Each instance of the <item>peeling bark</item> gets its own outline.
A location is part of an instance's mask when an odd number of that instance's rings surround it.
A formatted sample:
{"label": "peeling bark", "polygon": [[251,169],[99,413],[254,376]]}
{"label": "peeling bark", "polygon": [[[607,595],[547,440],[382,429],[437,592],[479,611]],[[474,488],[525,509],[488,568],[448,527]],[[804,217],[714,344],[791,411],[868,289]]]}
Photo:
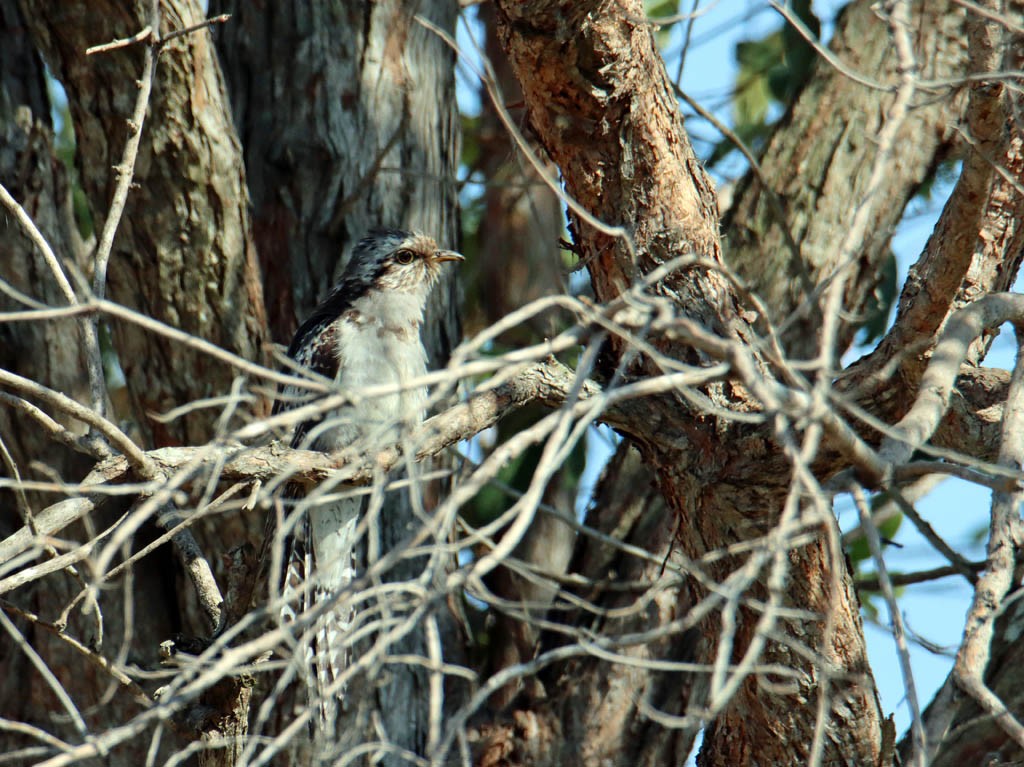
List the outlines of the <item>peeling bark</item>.
{"label": "peeling bark", "polygon": [[[829,48],[848,70],[879,85],[873,88],[858,82],[819,56],[807,84],[765,148],[760,170],[782,202],[788,220],[778,221],[759,181],[751,171],[740,182],[733,205],[722,222],[728,245],[726,259],[764,300],[777,324],[791,320],[783,336],[784,346],[795,359],[806,359],[816,353],[822,310],[809,294],[840,268],[837,232],[843,232],[849,219],[851,202],[863,199],[878,145],[870,137],[877,134],[895,97],[890,91],[898,80],[897,55],[884,21],[879,18],[871,2],[860,0],[845,8]],[[848,347],[871,299],[884,261],[890,255],[890,240],[909,200],[956,143],[957,135],[952,129],[960,114],[964,99],[955,97],[956,85],[943,88],[938,98],[922,92],[900,133],[900,153],[872,198],[879,201],[872,211],[871,238],[860,244],[844,298],[844,308],[851,316],[843,325],[838,348]],[[965,73],[967,61],[963,8],[949,0],[919,0],[913,7],[915,59],[922,79],[949,80]],[[800,252],[794,255],[781,228],[787,226]]]}
{"label": "peeling bark", "polygon": [[[108,293],[111,299],[251,359],[264,359],[266,331],[259,275],[251,240],[247,195],[240,148],[208,30],[176,38],[163,46],[156,64],[156,76],[131,190],[111,256]],[[24,4],[35,43],[66,90],[75,131],[80,178],[99,230],[106,216],[116,178],[112,167],[120,164],[141,72],[141,50],[133,46],[87,57],[87,47],[134,35],[149,21],[142,9],[118,3],[72,4],[31,0]],[[233,372],[204,356],[129,325],[114,325],[114,343],[125,377],[136,427],[149,445],[200,444],[212,434],[209,412],[194,413],[173,424],[155,424],[147,415],[229,390]],[[162,34],[203,21],[201,3],[182,0],[161,2]]]}

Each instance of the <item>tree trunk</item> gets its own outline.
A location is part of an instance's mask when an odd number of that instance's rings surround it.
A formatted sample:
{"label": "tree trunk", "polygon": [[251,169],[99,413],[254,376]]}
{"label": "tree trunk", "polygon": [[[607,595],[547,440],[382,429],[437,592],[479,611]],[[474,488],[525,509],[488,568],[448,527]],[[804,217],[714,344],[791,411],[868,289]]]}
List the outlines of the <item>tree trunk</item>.
{"label": "tree trunk", "polygon": [[[610,302],[632,286],[634,267],[645,273],[675,257],[694,254],[720,262],[716,206],[711,184],[691,151],[670,86],[639,3],[577,4],[539,3],[498,5],[502,40],[523,87],[530,124],[561,170],[568,194],[606,227],[589,224],[577,209],[570,209],[573,234],[586,259],[597,299]],[[707,568],[714,580],[739,579],[750,585],[742,605],[725,605],[737,625],[732,653],[719,660],[739,659],[749,651],[755,660],[791,669],[788,679],[744,674],[733,679],[740,687],[732,699],[713,688],[707,701],[690,698],[684,687],[674,709],[715,718],[706,734],[701,764],[738,764],[760,759],[773,764],[804,764],[812,748],[823,747],[823,759],[875,764],[880,754],[881,716],[865,655],[858,605],[836,541],[835,523],[827,509],[806,509],[814,536],[809,544],[743,560],[723,559]],[[752,544],[797,514],[800,481],[790,485],[789,463],[770,432],[757,436],[719,419],[687,413],[676,403],[652,400],[650,416],[631,435],[659,477],[661,488],[676,518],[679,544],[691,563],[712,552]],[[656,287],[678,312],[727,339],[744,339],[749,333],[731,290],[717,271],[701,267],[682,268]],[[735,386],[707,388],[708,397],[720,407],[742,409],[746,394]],[[668,336],[652,339],[656,348],[675,360],[698,361],[701,357]],[[658,365],[648,357],[626,368],[630,376],[656,374]],[[714,651],[727,653],[717,641],[706,641],[698,661],[715,662]],[[612,751],[576,755],[584,765],[619,756]],[[621,226],[633,236],[634,254],[606,226]],[[817,648],[821,662],[795,651],[792,642]],[[824,743],[814,741],[817,718],[824,717]],[[757,646],[772,626],[784,637]],[[701,627],[713,639],[719,627],[707,620]],[[583,698],[573,708],[585,717],[591,709]],[[781,618],[778,611],[784,608],[806,618]],[[767,602],[767,614],[752,606]],[[789,734],[783,745],[780,727]]]}
{"label": "tree trunk", "polygon": [[[56,155],[44,67],[35,50],[16,2],[3,0],[0,4],[0,182],[30,215],[55,252],[63,270],[84,267],[83,248],[72,217],[70,176]],[[54,321],[0,324],[0,368],[16,373],[89,404],[80,318]],[[6,455],[0,475],[28,480],[78,480],[94,460],[52,440],[48,432],[25,411],[11,405],[15,395],[4,392],[0,410],[0,446]],[[40,678],[6,631],[0,630],[0,710],[5,720],[27,722],[72,742],[79,735],[54,692]],[[27,621],[14,620],[18,630],[54,670],[61,685],[75,692],[75,701],[86,712],[88,726],[101,726],[103,716],[125,721],[139,710],[139,703],[128,696],[116,695],[99,712],[95,709],[108,689],[107,677],[81,662],[81,656],[52,633]],[[63,307],[69,303],[50,267],[11,214],[5,208],[0,214],[0,279],[23,294],[50,307]],[[104,643],[113,656],[125,648],[124,592],[120,588],[102,594],[98,604],[86,602],[67,616],[67,631],[90,644]],[[18,605],[52,622],[83,587],[83,571],[69,571],[36,583],[18,594]],[[54,499],[52,493],[0,491],[0,538],[5,538]],[[155,619],[134,633],[145,646],[146,640],[166,637],[170,627]],[[8,754],[33,743],[32,739],[4,732],[2,751]],[[31,308],[6,294],[0,296],[0,310],[7,312]],[[83,434],[82,424],[54,413],[56,420],[76,434]],[[60,536],[84,541],[91,531],[82,525]],[[153,565],[146,562],[137,576],[148,582]],[[129,754],[124,764],[138,763],[145,752]],[[154,658],[157,641],[151,642]]]}
{"label": "tree trunk", "polygon": [[[172,39],[160,48],[132,184],[111,252],[107,293],[113,301],[253,361],[268,359],[266,325],[259,274],[252,241],[241,149],[233,127],[220,69],[207,29]],[[98,232],[106,222],[125,147],[142,73],[143,45],[129,46],[88,56],[88,47],[134,35],[149,24],[148,4],[72,4],[31,0],[24,4],[34,42],[65,89],[76,138],[78,171]],[[128,321],[111,322],[114,353],[123,375],[127,411],[115,413],[144,446],[201,444],[214,435],[216,410],[196,407],[170,423],[151,416],[230,391],[237,371],[202,351]],[[262,527],[254,515],[229,514],[203,520],[193,528],[203,552],[222,552],[258,534]],[[202,4],[188,0],[161,1],[159,33],[165,34],[202,22]],[[208,628],[184,579],[180,590],[185,602],[187,632],[200,636]],[[252,406],[241,403],[239,416],[265,414],[265,403],[257,396]]]}
{"label": "tree trunk", "polygon": [[[420,18],[452,34],[458,5],[450,0],[423,2],[386,2],[328,6],[315,2],[288,3],[269,10],[247,2],[218,2],[214,10],[233,14],[217,42],[231,92],[235,119],[242,137],[254,210],[256,241],[266,279],[268,312],[276,340],[288,342],[295,327],[331,289],[344,265],[348,250],[370,227],[389,226],[425,231],[445,247],[457,246],[455,170],[459,155],[454,89],[454,53]],[[394,747],[425,754],[433,739],[429,673],[417,665],[391,664],[352,695],[360,701],[351,711],[346,739],[378,744],[383,764],[405,764]],[[455,273],[449,270],[431,297],[424,329],[432,366],[442,365],[461,336]],[[397,550],[419,523],[408,495],[393,493],[372,531],[382,553]],[[389,652],[429,657],[424,626],[389,647]],[[432,612],[447,642],[446,662],[460,656],[449,615],[443,610]],[[384,576],[389,581],[421,577],[424,559],[403,561]],[[414,606],[397,601],[383,608],[399,617]],[[423,501],[429,509],[438,489],[425,487]],[[450,689],[445,706],[456,705],[461,691]]]}
{"label": "tree trunk", "polygon": [[[373,226],[396,226],[426,231],[446,247],[457,246],[455,168],[459,156],[453,73],[454,54],[437,35],[416,21],[417,15],[448,31],[454,29],[456,3],[435,0],[416,4],[393,2],[326,6],[313,2],[290,3],[273,11],[250,3],[214,2],[211,12],[231,12],[233,20],[218,33],[218,47],[230,88],[234,116],[243,143],[254,210],[256,242],[267,285],[266,301],[275,339],[287,344],[296,326],[326,294],[343,268],[345,250]],[[424,324],[438,329],[429,346],[435,360],[443,360],[460,337],[452,276],[434,296],[431,313],[442,320]]]}
{"label": "tree trunk", "polygon": [[[112,300],[252,360],[261,360],[266,333],[259,279],[250,238],[244,175],[219,72],[207,30],[164,43],[156,62],[154,85],[126,207],[114,240],[107,291]],[[28,46],[27,32],[65,87],[77,145],[78,175],[98,231],[104,226],[126,141],[142,69],[142,46],[136,45],[88,56],[87,47],[134,35],[150,22],[141,8],[27,2],[24,24],[5,29],[5,55],[10,41]],[[150,415],[230,390],[235,371],[205,354],[127,321],[112,323],[114,358],[124,374],[123,389],[111,390],[117,417],[143,445],[198,444],[212,436],[214,421],[209,410],[197,410],[169,424],[153,420]],[[111,658],[130,659],[146,670],[160,667],[159,644],[178,630],[195,635],[209,631],[192,589],[165,546],[107,584],[94,608],[89,598],[71,612],[67,634],[93,644]],[[75,320],[25,324],[11,328],[22,334],[15,367],[56,390],[79,398],[86,375]],[[104,719],[128,722],[139,710],[139,701],[120,693],[106,704],[111,679],[41,625],[28,629],[52,669],[88,669],[62,678],[65,688],[90,712],[90,730]],[[70,221],[66,180],[29,191],[22,199],[66,261],[88,275],[94,267],[75,255],[72,235],[53,226],[63,215]],[[42,110],[24,126],[26,142],[21,168],[40,167],[33,179],[60,179],[60,168],[46,147],[49,106],[41,95],[21,102]],[[233,514],[192,526],[204,552],[221,553],[258,530],[256,515]],[[86,584],[70,571],[48,577],[36,601],[18,601],[45,621],[55,622]],[[3,259],[27,291],[58,307],[68,303],[31,250],[20,250],[35,261],[31,268]],[[83,478],[87,466],[80,458],[63,464],[53,446],[36,444],[45,436],[37,427],[28,449],[72,482]],[[202,21],[200,3],[164,2],[158,32],[166,33]],[[91,539],[125,512],[124,502],[115,500],[90,515],[84,528],[63,533],[80,542]],[[22,86],[35,83],[45,95],[45,79],[33,54],[24,54],[21,69],[4,67],[4,73],[20,73]],[[25,720],[47,722],[59,704],[43,693],[22,699],[31,710]],[[149,743],[134,741],[113,751],[110,763],[141,764]],[[141,547],[157,533],[153,524],[144,524],[132,546]]]}
{"label": "tree trunk", "polygon": [[[908,202],[950,152],[959,137],[951,128],[962,112],[963,98],[954,97],[953,85],[939,98],[922,98],[899,130],[899,161],[892,162],[871,196],[869,235],[856,249],[856,261],[842,265],[836,233],[846,229],[851,215],[850,202],[863,198],[878,151],[878,143],[865,138],[877,134],[888,118],[900,77],[898,57],[886,24],[869,2],[858,0],[844,10],[829,48],[845,70],[819,57],[799,98],[768,143],[760,161],[760,178],[769,180],[772,189],[766,190],[755,172],[749,171],[739,185],[732,206],[722,222],[728,244],[726,258],[770,309],[774,323],[786,326],[781,339],[794,359],[806,359],[817,351],[821,312],[811,293],[842,268],[848,274],[843,304],[850,320],[843,323],[837,348],[846,349],[873,302],[885,259],[891,258],[890,240]],[[966,70],[965,11],[950,0],[920,0],[914,3],[914,57],[921,78],[956,81]],[[776,195],[787,220],[780,222],[768,194]],[[859,82],[847,75],[851,70],[864,79]]]}
{"label": "tree trunk", "polygon": [[[314,754],[303,682],[292,678],[296,629],[250,608],[254,554],[237,543],[259,538],[265,509],[292,511],[278,466],[313,460],[318,491],[351,479],[332,456],[300,455],[276,445],[245,448],[246,467],[222,443],[264,425],[266,381],[236,381],[232,364],[122,318],[110,323],[125,385],[113,392],[116,419],[142,447],[184,443],[200,468],[155,508],[184,512],[225,588],[228,632],[211,638],[194,589],[165,545],[111,576],[110,571],[160,532],[136,513],[185,475],[152,454],[169,481],[98,501],[76,525],[36,536],[29,513],[86,488],[12,493],[10,477],[79,479],[104,456],[72,418],[60,447],[7,382],[0,394],[0,499],[24,518],[0,517],[0,548],[19,552],[0,566],[0,726],[5,757],[65,766],[91,759],[113,765],[163,762],[195,740],[201,764],[368,762],[501,765],[682,764],[702,728],[701,765],[892,765],[897,742],[876,698],[854,589],[830,503],[837,477],[892,489],[914,447],[957,450],[960,465],[1008,496],[1007,472],[976,462],[1001,460],[1009,374],[981,367],[994,327],[972,338],[963,361],[936,342],[977,297],[1010,289],[1023,258],[1020,1],[983,3],[853,1],[839,18],[831,49],[766,147],[759,172],[741,181],[723,230],[714,189],[692,150],[641,0],[499,0],[481,11],[509,58],[495,64],[506,104],[543,157],[547,183],[532,163],[511,175],[501,109],[488,110],[479,158],[467,161],[490,182],[524,178],[524,189],[499,183],[488,190],[473,244],[480,245],[477,324],[494,323],[534,296],[565,290],[563,267],[553,254],[562,202],[568,205],[573,254],[587,267],[593,292],[496,339],[517,354],[568,307],[574,328],[542,349],[580,358],[577,373],[601,380],[530,395],[570,424],[593,402],[623,437],[580,526],[566,510],[572,505],[571,474],[561,431],[530,456],[536,413],[523,409],[500,426],[493,458],[521,458],[534,505],[510,529],[523,537],[506,557],[464,512],[482,471],[455,489],[412,483],[371,507],[366,560],[359,568],[358,636],[340,738]],[[147,51],[160,52],[128,206],[115,240],[108,284],[114,300],[250,360],[267,360],[336,280],[353,241],[373,225],[419,228],[456,247],[458,141],[451,50],[431,26],[453,33],[455,0],[343,4],[215,2],[233,18],[210,33],[197,2],[162,0],[156,32],[90,56],[87,47],[144,31],[151,10],[30,0],[0,0],[0,177],[52,242],[66,269],[95,270],[67,212],[71,185],[55,158],[40,50],[67,89],[82,186],[99,228],[109,213]],[[959,143],[964,167],[934,233],[900,295],[896,322],[872,354],[841,371],[839,360],[867,307],[903,206]],[[0,324],[0,373],[14,372],[85,401],[82,317]],[[1021,759],[1021,750],[951,678],[925,714],[930,761],[941,765]],[[0,210],[0,309],[70,301],[14,217]],[[1019,711],[1020,613],[1008,567],[992,642],[985,681],[1013,712]],[[434,294],[426,341],[436,367],[461,336],[453,278]],[[184,655],[158,699],[151,692],[167,680],[119,678],[121,670],[162,671],[157,645],[174,633],[177,648],[203,654],[197,663]],[[948,389],[943,421],[918,441],[899,419]],[[150,476],[122,456],[95,468],[111,492]],[[359,475],[379,477],[411,453],[369,456]],[[485,394],[454,416],[473,422],[459,437],[495,423],[475,411]],[[54,673],[49,683],[31,663],[20,633]],[[479,624],[460,635],[450,614],[462,607]],[[217,401],[235,385],[241,396],[230,419]],[[150,414],[190,404],[189,412],[166,424]],[[756,301],[725,269],[727,260],[762,297]],[[951,364],[948,387],[925,374]],[[907,764],[917,756],[909,738],[898,747]],[[55,566],[66,550],[78,569]],[[491,601],[480,611],[466,595]]]}
{"label": "tree trunk", "polygon": [[[264,359],[266,334],[260,278],[252,244],[241,149],[231,119],[220,70],[207,30],[175,38],[161,47],[132,187],[111,256],[108,295],[113,300],[251,360]],[[99,231],[107,214],[137,95],[136,82],[142,74],[141,45],[89,56],[85,50],[91,46],[134,35],[150,22],[140,7],[126,8],[123,3],[75,4],[30,0],[24,4],[35,42],[67,93],[76,136],[80,178]],[[114,323],[114,342],[132,405],[130,416],[148,445],[199,444],[212,436],[212,416],[200,410],[170,424],[154,422],[149,415],[230,390],[235,371],[181,344],[128,323]],[[160,33],[181,29],[204,20],[200,2],[169,0],[160,4]]]}

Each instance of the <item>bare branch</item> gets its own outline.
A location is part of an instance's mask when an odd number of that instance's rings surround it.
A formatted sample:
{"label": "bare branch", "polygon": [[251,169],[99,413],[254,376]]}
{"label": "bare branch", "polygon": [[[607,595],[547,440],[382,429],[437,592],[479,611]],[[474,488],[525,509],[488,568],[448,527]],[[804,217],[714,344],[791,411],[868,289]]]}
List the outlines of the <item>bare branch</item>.
{"label": "bare branch", "polygon": [[889,613],[892,634],[896,644],[908,702],[911,713],[911,728],[920,759],[913,767],[924,767],[926,763],[924,757],[926,750],[925,732],[922,724],[921,711],[907,645],[902,616],[883,556],[880,536],[871,517],[869,507],[862,488],[855,484],[851,489],[860,517],[862,527],[867,537],[877,572],[877,576]]}
{"label": "bare branch", "polygon": [[[142,72],[137,80],[138,90],[132,116],[128,121],[128,134],[119,165],[115,166],[116,183],[95,252],[92,290],[97,299],[102,301],[106,297],[107,270],[115,234],[122,218],[134,175],[134,171],[154,78],[157,50],[154,44],[145,47]],[[151,0],[149,4],[149,25],[139,33],[141,39],[152,39],[159,29],[161,18],[159,0]]]}
{"label": "bare branch", "polygon": [[58,638],[84,657],[92,664],[107,674],[125,688],[145,707],[152,705],[152,698],[135,682],[113,663],[103,656],[90,649],[76,639],[70,636],[59,626],[43,621],[36,615],[28,612],[9,603],[4,600],[0,600],[0,609],[28,621]]}
{"label": "bare branch", "polygon": [[[161,448],[141,454],[152,471],[149,477],[166,477],[200,459],[194,470],[203,473],[215,468],[221,481],[279,481],[288,477],[308,483],[321,482],[329,478],[355,485],[371,483],[380,471],[388,471],[402,459],[403,450],[400,445],[384,448],[371,457],[346,458],[307,450],[295,450],[276,443],[261,447],[234,445],[170,448]],[[494,388],[477,393],[470,400],[426,421],[409,439],[409,444],[416,446],[415,458],[419,460],[439,453],[451,445],[475,435],[492,425],[509,411],[533,400],[559,406],[576,377],[554,360],[529,367],[512,379]],[[37,514],[35,524],[40,535],[51,536],[92,510],[95,500],[81,498],[62,501]],[[122,481],[136,465],[121,456],[99,464],[81,485],[85,493],[99,484]],[[25,529],[0,542],[0,562],[6,561],[33,546],[33,536]],[[583,397],[594,397],[598,388],[587,381],[582,388]],[[7,590],[0,580],[0,593]]]}
{"label": "bare branch", "polygon": [[[987,552],[986,571],[979,577],[964,631],[964,640],[959,650],[954,667],[954,675],[959,685],[979,703],[1020,746],[1024,748],[1024,724],[986,684],[985,674],[989,661],[995,621],[1014,582],[1014,569],[1018,553],[1024,545],[1024,530],[1019,511],[1024,495],[1024,490],[1018,489],[1011,492],[993,492],[990,530]],[[1007,405],[1004,413],[1003,442],[1000,451],[1001,462],[1014,468],[1024,466],[1024,321],[1016,326],[1017,344],[1017,359],[1012,378]]]}
{"label": "bare branch", "polygon": [[16,374],[0,369],[0,385],[6,386],[43,402],[85,423],[102,435],[115,447],[123,453],[139,476],[150,479],[154,474],[154,469],[146,456],[130,438],[115,425],[96,411],[86,407],[69,397]]}
{"label": "bare branch", "polygon": [[915,450],[925,443],[934,433],[948,408],[955,382],[972,342],[984,331],[1007,322],[1024,323],[1024,296],[1003,293],[985,296],[951,316],[939,341],[921,381],[919,394],[910,410],[894,427],[897,437],[886,437],[879,451],[882,458],[891,465],[900,465],[907,462]]}
{"label": "bare branch", "polygon": [[[960,575],[959,569],[953,566],[948,565],[927,570],[907,573],[890,573],[888,577],[890,582],[894,587],[898,587],[930,582],[952,576]],[[881,587],[881,581],[878,575],[869,575],[857,578],[856,585],[857,591],[879,591]],[[970,567],[978,573],[985,568],[985,562],[971,562]]]}

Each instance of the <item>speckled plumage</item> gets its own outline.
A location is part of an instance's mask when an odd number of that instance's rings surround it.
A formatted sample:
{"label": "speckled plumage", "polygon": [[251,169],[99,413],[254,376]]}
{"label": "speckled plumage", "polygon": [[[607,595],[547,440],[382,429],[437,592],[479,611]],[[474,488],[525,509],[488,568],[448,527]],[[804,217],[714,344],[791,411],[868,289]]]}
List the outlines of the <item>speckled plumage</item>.
{"label": "speckled plumage", "polygon": [[[391,229],[373,230],[356,245],[339,283],[298,329],[287,353],[297,365],[334,381],[341,389],[353,393],[357,401],[295,426],[291,446],[330,451],[353,447],[363,451],[400,439],[402,425],[423,419],[426,395],[423,387],[408,387],[385,395],[363,396],[365,389],[385,385],[403,386],[426,372],[426,355],[419,337],[425,303],[445,261],[463,259],[459,254],[439,249],[434,240],[423,234]],[[291,596],[283,613],[286,620],[346,587],[355,576],[356,529],[362,506],[361,499],[348,499],[310,507],[305,521],[297,526],[285,575],[285,597]],[[335,700],[344,690],[329,690],[344,668],[343,638],[352,621],[348,610],[328,613],[317,627],[316,647],[306,650],[316,672],[315,686],[320,702],[322,724],[332,731],[336,708]],[[310,400],[301,386],[285,386],[275,404],[274,413],[286,411]],[[313,572],[315,588],[303,588]]]}

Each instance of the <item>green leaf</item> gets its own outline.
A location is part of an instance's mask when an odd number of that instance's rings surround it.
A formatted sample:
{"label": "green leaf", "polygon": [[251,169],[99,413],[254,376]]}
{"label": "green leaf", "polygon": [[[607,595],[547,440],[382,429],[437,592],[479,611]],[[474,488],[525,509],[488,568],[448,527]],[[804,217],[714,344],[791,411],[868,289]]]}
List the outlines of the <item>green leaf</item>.
{"label": "green leaf", "polygon": [[[861,565],[871,560],[872,556],[867,539],[862,534],[850,544],[847,553],[854,573],[861,571]],[[903,521],[903,514],[899,513],[885,520],[878,528],[879,535],[883,540],[890,540],[894,539]],[[872,498],[871,509],[873,513],[890,500],[889,493],[880,493]]]}
{"label": "green leaf", "polygon": [[[740,41],[734,51],[737,68],[733,99],[734,131],[756,151],[761,138],[771,133],[769,118],[773,106],[788,107],[807,79],[816,57],[813,47],[791,24],[785,24],[782,28],[769,33],[760,39]],[[820,29],[820,22],[813,12],[811,0],[793,0],[790,7],[816,37]],[[728,142],[722,142],[714,148],[709,163],[713,164],[721,160],[732,149]]]}
{"label": "green leaf", "polygon": [[[678,0],[645,0],[644,9],[646,17],[657,23],[660,19],[679,16]],[[656,41],[659,47],[664,47],[668,42],[672,27],[679,22],[675,20],[670,22],[660,23],[655,32]]]}
{"label": "green leaf", "polygon": [[475,168],[480,158],[480,151],[479,136],[481,125],[481,115],[472,115],[461,114],[461,129],[462,137],[461,164],[469,168]]}

